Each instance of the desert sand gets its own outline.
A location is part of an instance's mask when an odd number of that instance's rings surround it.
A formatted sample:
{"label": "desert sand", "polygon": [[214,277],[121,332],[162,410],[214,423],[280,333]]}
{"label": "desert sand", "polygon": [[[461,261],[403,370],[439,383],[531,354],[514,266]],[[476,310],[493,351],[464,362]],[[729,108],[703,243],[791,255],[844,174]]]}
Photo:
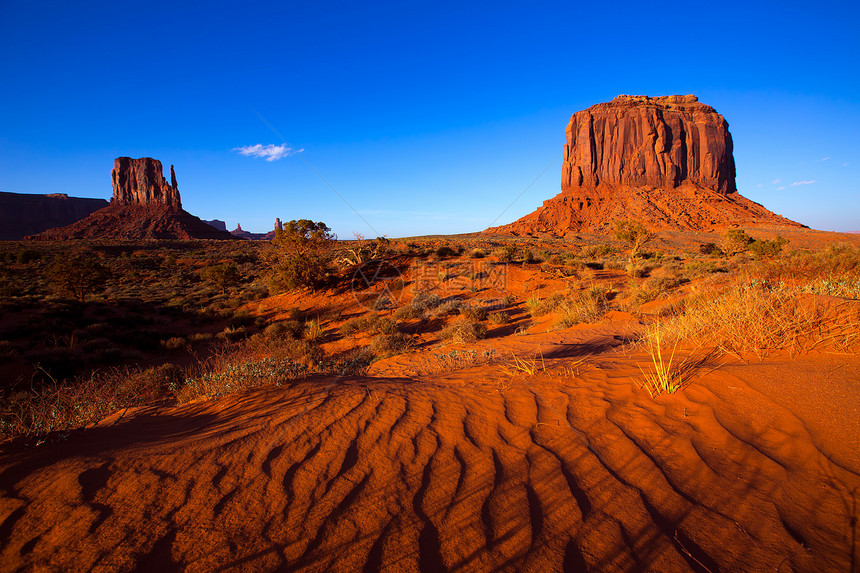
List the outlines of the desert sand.
{"label": "desert sand", "polygon": [[543,355],[542,369],[532,375],[490,364],[420,376],[396,375],[414,367],[420,353],[378,361],[367,377],[309,379],[197,403],[119,413],[93,428],[37,448],[13,450],[0,458],[2,569],[7,570],[189,570],[413,571],[474,570],[569,571],[856,571],[857,497],[860,486],[860,419],[857,415],[860,368],[855,356],[822,352],[750,361],[726,358],[702,365],[684,392],[652,398],[635,384],[648,357],[619,347],[630,325],[622,320],[600,325],[507,338],[504,351],[528,359]]}

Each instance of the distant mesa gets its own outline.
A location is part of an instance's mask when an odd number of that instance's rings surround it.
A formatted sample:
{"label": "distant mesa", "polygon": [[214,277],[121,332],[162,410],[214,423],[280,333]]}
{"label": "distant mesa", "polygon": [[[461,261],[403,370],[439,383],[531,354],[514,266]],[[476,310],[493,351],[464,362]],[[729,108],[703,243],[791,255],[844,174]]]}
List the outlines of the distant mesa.
{"label": "distant mesa", "polygon": [[69,225],[110,204],[103,199],[70,197],[63,193],[41,194],[24,194],[5,192],[0,192],[0,240],[18,240],[56,227]]}
{"label": "distant mesa", "polygon": [[488,233],[561,236],[579,231],[602,233],[610,232],[616,220],[633,219],[655,229],[711,230],[742,224],[802,227],[737,193],[732,139],[726,120],[711,107],[702,103],[693,95],[655,97],[621,95],[607,103],[601,103],[573,114],[567,127],[560,194],[546,201],[535,211],[508,225],[487,229]]}
{"label": "distant mesa", "polygon": [[253,240],[272,240],[275,236],[275,231],[283,228],[280,219],[276,217],[275,222],[274,229],[266,233],[255,233],[247,231],[241,228],[241,224],[237,224],[237,228],[230,232],[235,237]]}
{"label": "distant mesa", "polygon": [[220,230],[183,210],[173,165],[170,169],[171,181],[167,182],[163,175],[161,162],[151,158],[138,158],[120,157],[115,160],[111,175],[113,194],[109,205],[70,225],[45,231],[31,238],[44,240],[87,239],[91,238],[136,240],[143,239],[231,239],[236,238],[225,230]]}
{"label": "distant mesa", "polygon": [[212,220],[203,220],[203,222],[221,231],[227,232],[226,222],[218,219]]}

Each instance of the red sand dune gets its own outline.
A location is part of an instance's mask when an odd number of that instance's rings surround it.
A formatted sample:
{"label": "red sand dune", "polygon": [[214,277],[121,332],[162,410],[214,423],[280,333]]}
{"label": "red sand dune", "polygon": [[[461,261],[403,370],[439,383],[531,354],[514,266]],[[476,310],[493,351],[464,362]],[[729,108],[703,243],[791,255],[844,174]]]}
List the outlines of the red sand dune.
{"label": "red sand dune", "polygon": [[518,570],[525,571],[857,571],[857,496],[860,491],[860,419],[857,415],[859,366],[855,356],[819,354],[782,361],[709,365],[683,393],[652,399],[635,385],[644,356],[617,352],[619,332],[609,326],[511,338],[509,352],[542,350],[549,371],[532,376],[507,376],[497,362],[463,371],[417,377],[324,378],[176,407],[143,410],[70,436],[66,441],[0,456],[0,562],[3,570],[124,570],[128,569],[362,571]]}

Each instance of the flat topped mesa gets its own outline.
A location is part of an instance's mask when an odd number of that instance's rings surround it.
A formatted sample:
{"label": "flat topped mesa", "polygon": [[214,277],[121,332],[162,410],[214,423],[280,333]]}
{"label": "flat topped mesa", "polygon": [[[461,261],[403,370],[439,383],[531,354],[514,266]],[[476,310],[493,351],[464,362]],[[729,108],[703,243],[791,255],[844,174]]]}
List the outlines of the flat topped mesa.
{"label": "flat topped mesa", "polygon": [[600,184],[661,188],[676,188],[687,182],[723,194],[736,193],[732,138],[726,120],[711,107],[701,103],[692,95],[660,96],[656,97],[621,95],[609,102],[597,104],[574,114],[568,124],[562,178],[562,191],[572,191],[584,187],[593,188]]}
{"label": "flat topped mesa", "polygon": [[180,209],[181,201],[174,169],[171,164],[170,171],[171,180],[169,184],[163,175],[163,169],[160,161],[152,158],[140,158],[120,157],[115,159],[114,167],[111,173],[113,192],[111,203],[117,205],[129,205],[133,204],[152,205],[164,205]]}
{"label": "flat topped mesa", "polygon": [[546,201],[535,211],[510,224],[492,228],[487,232],[520,235],[565,236],[582,232],[611,233],[615,221],[630,219],[638,221],[653,229],[713,230],[742,224],[788,226],[798,225],[745,198],[737,191],[732,139],[726,120],[711,107],[702,103],[693,95],[648,96],[640,95],[621,95],[608,102],[597,104],[573,114],[567,127],[560,194]]}

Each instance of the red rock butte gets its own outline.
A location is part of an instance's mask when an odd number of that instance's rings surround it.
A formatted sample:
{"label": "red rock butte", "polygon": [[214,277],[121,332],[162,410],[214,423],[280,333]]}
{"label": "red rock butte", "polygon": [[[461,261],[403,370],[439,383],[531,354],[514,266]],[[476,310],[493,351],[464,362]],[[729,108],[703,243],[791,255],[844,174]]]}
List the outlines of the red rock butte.
{"label": "red rock butte", "polygon": [[174,167],[170,167],[170,183],[164,178],[161,161],[151,158],[140,158],[120,157],[115,159],[111,175],[113,194],[109,205],[70,225],[47,230],[31,238],[43,240],[95,239],[118,239],[129,240],[152,239],[235,239],[230,233],[217,229],[182,209]]}
{"label": "red rock butte", "polygon": [[732,139],[726,120],[711,107],[702,103],[693,95],[656,97],[621,95],[607,103],[601,103],[573,114],[567,128],[560,194],[548,200],[534,212],[508,225],[492,228],[488,232],[522,235],[564,235],[571,232],[608,232],[617,220],[634,219],[656,229],[710,230],[742,224],[755,225],[801,226],[774,213],[737,193]]}
{"label": "red rock butte", "polygon": [[112,204],[128,205],[132,204],[165,205],[181,209],[181,201],[173,165],[170,166],[171,183],[164,178],[162,165],[160,161],[152,158],[140,158],[120,157],[115,159],[114,166],[111,172],[111,177],[113,189]]}

